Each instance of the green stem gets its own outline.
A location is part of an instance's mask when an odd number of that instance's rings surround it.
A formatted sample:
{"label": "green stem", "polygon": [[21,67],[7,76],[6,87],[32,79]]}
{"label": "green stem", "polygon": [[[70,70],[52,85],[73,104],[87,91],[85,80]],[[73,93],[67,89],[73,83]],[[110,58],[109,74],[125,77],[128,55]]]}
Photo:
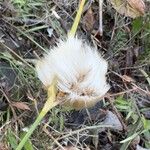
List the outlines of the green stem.
{"label": "green stem", "polygon": [[[49,105],[46,101],[46,103],[43,108],[36,120],[31,127],[27,133],[21,141],[16,149],[17,150],[21,150],[28,139],[36,128],[40,122],[47,113],[47,112],[58,104],[59,103],[54,102],[53,105]],[[49,108],[47,107],[50,106]]]}
{"label": "green stem", "polygon": [[40,113],[38,117],[27,133],[19,144],[17,148],[15,149],[17,150],[21,150],[26,142],[33,132],[39,123],[45,115],[44,113]]}
{"label": "green stem", "polygon": [[81,16],[85,2],[87,0],[81,0],[81,4],[80,2],[79,8],[77,12],[77,14],[75,18],[74,22],[70,31],[68,34],[68,36],[73,36],[74,38],[78,25],[81,18]]}
{"label": "green stem", "polygon": [[48,98],[42,110],[33,124],[27,133],[23,138],[16,149],[17,150],[21,150],[28,139],[36,128],[42,119],[47,113],[47,112],[58,104],[58,102],[54,100],[56,100],[56,90],[55,83],[51,85],[48,89]]}

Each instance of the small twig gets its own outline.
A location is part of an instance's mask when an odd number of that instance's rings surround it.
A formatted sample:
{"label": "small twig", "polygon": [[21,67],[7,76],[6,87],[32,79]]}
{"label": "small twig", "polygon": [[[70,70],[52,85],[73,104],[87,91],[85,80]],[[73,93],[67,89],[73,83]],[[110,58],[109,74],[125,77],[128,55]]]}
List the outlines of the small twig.
{"label": "small twig", "polygon": [[112,31],[111,38],[111,42],[113,38],[115,33],[116,27],[117,22],[116,24],[117,20],[116,22],[117,18],[117,14],[119,13],[115,13],[114,18],[115,18],[114,21],[115,21],[114,24]]}
{"label": "small twig", "polygon": [[105,97],[109,96],[107,97],[112,97],[121,95],[134,91],[138,89],[134,87],[134,88],[120,92],[112,94],[105,95],[107,96]]}
{"label": "small twig", "polygon": [[17,116],[15,111],[12,105],[11,106],[11,101],[8,96],[6,92],[4,90],[0,89],[0,90],[6,99],[9,104],[9,105],[11,109],[15,119],[17,120]]}
{"label": "small twig", "polygon": [[46,128],[46,126],[44,126],[43,129],[44,132],[57,144],[61,149],[61,150],[65,150],[63,146],[52,136]]}
{"label": "small twig", "polygon": [[[148,95],[150,95],[150,92],[143,89],[136,85],[135,83],[131,82],[130,82],[132,86],[136,89],[141,91]],[[128,82],[126,79],[127,78],[125,78],[121,75],[113,71],[110,71],[113,73],[118,76],[123,80],[127,81]]]}
{"label": "small twig", "polygon": [[111,125],[103,124],[99,124],[101,125],[89,126],[88,126],[84,128],[82,128],[78,130],[72,131],[69,133],[57,139],[58,140],[60,140],[66,138],[75,134],[79,134],[77,133],[87,130],[89,130],[101,128],[113,128],[113,126]]}
{"label": "small twig", "polygon": [[146,64],[138,65],[140,66],[127,67],[120,68],[120,71],[128,69],[139,69],[144,67],[148,65],[147,62]]}
{"label": "small twig", "polygon": [[10,33],[4,30],[5,31],[3,31],[5,35],[9,37],[13,44],[18,48],[21,46],[16,42],[15,38],[17,37],[12,36],[14,35]]}
{"label": "small twig", "polygon": [[132,83],[132,85],[138,89],[140,91],[141,91],[150,96],[150,91],[147,91],[143,89],[136,85],[137,84]]}
{"label": "small twig", "polygon": [[0,128],[0,133],[2,130],[5,126],[10,124],[11,122],[12,121],[7,121],[7,122],[3,124]]}
{"label": "small twig", "polygon": [[99,30],[100,36],[103,36],[103,0],[99,0]]}

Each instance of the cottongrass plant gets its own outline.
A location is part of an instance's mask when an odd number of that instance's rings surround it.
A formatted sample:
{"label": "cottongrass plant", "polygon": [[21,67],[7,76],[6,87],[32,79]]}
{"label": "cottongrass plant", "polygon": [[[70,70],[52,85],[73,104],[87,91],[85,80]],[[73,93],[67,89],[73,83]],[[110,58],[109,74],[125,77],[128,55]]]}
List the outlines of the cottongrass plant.
{"label": "cottongrass plant", "polygon": [[77,14],[75,20],[66,40],[60,40],[56,46],[42,58],[37,62],[36,67],[37,74],[39,78],[47,88],[48,94],[48,98],[43,108],[35,121],[27,133],[21,141],[18,146],[16,150],[21,150],[26,142],[33,132],[39,123],[49,110],[59,104],[65,103],[65,104],[73,107],[74,108],[79,109],[88,107],[92,106],[102,98],[109,89],[109,86],[106,81],[106,75],[108,64],[97,51],[97,50],[81,40],[77,37],[75,37],[76,30],[81,17],[82,11],[84,6],[85,0],[81,0]]}
{"label": "cottongrass plant", "polygon": [[46,87],[50,86],[55,77],[57,78],[57,85],[58,93],[62,93],[57,95],[57,101],[64,101],[70,106],[77,109],[93,106],[95,103],[101,99],[101,97],[105,95],[109,88],[109,86],[106,82],[106,74],[108,66],[107,62],[101,56],[96,49],[90,46],[77,37],[69,36],[66,40],[62,41],[62,40],[58,43],[56,47],[55,47],[38,62],[36,68],[39,79],[41,80]]}

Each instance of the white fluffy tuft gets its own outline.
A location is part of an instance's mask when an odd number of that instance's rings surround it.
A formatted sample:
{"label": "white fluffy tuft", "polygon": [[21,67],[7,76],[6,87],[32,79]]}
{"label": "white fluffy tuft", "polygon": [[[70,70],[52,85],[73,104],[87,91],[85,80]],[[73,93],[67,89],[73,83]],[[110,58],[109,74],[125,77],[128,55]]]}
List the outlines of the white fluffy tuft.
{"label": "white fluffy tuft", "polygon": [[102,96],[109,90],[109,86],[106,82],[106,78],[105,76],[107,71],[108,65],[106,61],[98,53],[96,49],[91,47],[76,37],[70,37],[65,41],[60,41],[57,46],[52,49],[44,58],[40,60],[36,67],[39,79],[42,81],[45,86],[49,86],[51,83],[55,75],[58,79],[58,88],[61,92],[66,93],[68,94],[67,98],[73,102],[78,99],[86,101],[90,100],[95,99]]}

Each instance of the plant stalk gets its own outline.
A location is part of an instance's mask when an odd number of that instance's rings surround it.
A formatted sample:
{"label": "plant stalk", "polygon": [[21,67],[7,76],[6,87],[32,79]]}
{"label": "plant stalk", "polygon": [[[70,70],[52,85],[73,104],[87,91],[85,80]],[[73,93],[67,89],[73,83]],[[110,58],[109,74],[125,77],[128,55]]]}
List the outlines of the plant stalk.
{"label": "plant stalk", "polygon": [[79,23],[81,18],[81,15],[83,11],[84,5],[86,0],[81,0],[81,2],[79,6],[79,8],[76,15],[74,22],[70,31],[68,34],[68,36],[73,36],[74,37]]}
{"label": "plant stalk", "polygon": [[58,104],[58,103],[59,102],[55,101],[56,97],[55,85],[53,85],[49,87],[48,92],[48,97],[49,97],[46,102],[42,110],[33,124],[27,133],[23,138],[16,149],[17,150],[21,150],[28,139],[36,128],[40,122],[47,113],[47,112]]}

